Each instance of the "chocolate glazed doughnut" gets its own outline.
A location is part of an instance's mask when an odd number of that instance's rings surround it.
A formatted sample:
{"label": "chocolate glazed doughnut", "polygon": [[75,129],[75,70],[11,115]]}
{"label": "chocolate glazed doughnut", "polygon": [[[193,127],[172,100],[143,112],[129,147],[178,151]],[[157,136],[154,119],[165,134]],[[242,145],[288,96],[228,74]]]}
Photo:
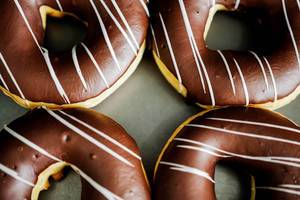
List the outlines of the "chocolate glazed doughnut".
{"label": "chocolate glazed doughnut", "polygon": [[4,128],[0,135],[0,150],[2,153],[0,159],[0,171],[2,171],[0,178],[0,200],[21,200],[28,199],[37,200],[40,192],[49,187],[48,178],[52,176],[60,178],[62,170],[66,167],[70,167],[82,177],[82,199],[92,200],[103,199],[119,200],[122,199],[139,199],[143,200],[150,199],[149,189],[143,169],[139,150],[135,142],[125,131],[122,127],[112,120],[96,112],[80,109],[58,111],[42,110],[35,110],[16,120]]}
{"label": "chocolate glazed doughnut", "polygon": [[198,199],[212,200],[216,198],[214,190],[214,174],[217,163],[221,161],[233,166],[241,169],[253,176],[253,188],[255,192],[252,195],[251,199],[293,200],[300,199],[299,185],[300,181],[300,161],[299,157],[300,147],[300,129],[297,125],[280,115],[270,111],[253,108],[227,108],[222,110],[206,111],[190,118],[179,127],[170,139],[168,143],[163,150],[158,160],[155,172],[154,195],[155,199],[183,199],[187,200]]}
{"label": "chocolate glazed doughnut", "polygon": [[[250,105],[260,107],[277,108],[291,102],[300,92],[300,59],[299,55],[300,25],[300,4],[298,0],[211,0],[191,0],[187,1],[179,0],[172,1],[164,0],[153,0],[152,25],[153,45],[153,53],[157,64],[165,77],[179,93],[204,107],[239,105]],[[267,25],[270,33],[269,37],[275,49],[261,49],[242,52],[234,51],[214,51],[207,48],[205,40],[214,15],[218,10],[224,10],[236,12],[246,12],[250,10],[257,10],[257,21],[261,21]]]}
{"label": "chocolate glazed doughnut", "polygon": [[[36,0],[32,1],[22,0],[5,0],[0,3],[1,18],[0,23],[0,87],[2,91],[24,107],[30,108],[45,106],[53,108],[62,107],[76,107],[80,106],[91,107],[101,102],[114,91],[133,73],[141,59],[145,48],[145,40],[148,24],[148,12],[146,2],[142,0],[123,0],[119,1],[95,0]],[[87,27],[87,36],[82,42],[69,51],[61,53],[50,52],[43,46],[47,17],[63,18],[65,16],[71,16],[81,20]]]}

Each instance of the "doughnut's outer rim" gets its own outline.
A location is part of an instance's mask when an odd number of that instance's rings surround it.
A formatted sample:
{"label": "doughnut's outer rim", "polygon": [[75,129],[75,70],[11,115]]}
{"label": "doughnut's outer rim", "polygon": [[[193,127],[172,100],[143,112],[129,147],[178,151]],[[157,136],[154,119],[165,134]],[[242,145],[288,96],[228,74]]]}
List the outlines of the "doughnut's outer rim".
{"label": "doughnut's outer rim", "polygon": [[0,91],[2,91],[5,95],[9,97],[15,102],[19,105],[23,107],[31,110],[35,108],[41,107],[45,107],[49,109],[57,109],[78,108],[91,108],[96,106],[99,104],[111,95],[122,85],[127,81],[136,70],[143,57],[146,47],[146,40],[144,40],[138,53],[138,54],[133,61],[124,74],[108,89],[103,92],[98,96],[89,99],[82,102],[67,104],[58,105],[58,104],[42,102],[34,102],[27,100],[22,99],[22,98],[17,95],[10,92],[4,88],[5,87],[0,86]]}
{"label": "doughnut's outer rim", "polygon": [[[184,97],[186,98],[188,94],[188,92],[185,86],[181,84],[178,80],[171,72],[164,63],[158,56],[155,51],[156,50],[152,48],[152,53],[155,61],[159,69],[165,78],[174,89],[180,94]],[[263,108],[271,110],[275,110],[287,105],[296,99],[300,93],[300,84],[292,93],[285,97],[277,100],[278,101],[270,101],[265,103],[259,104],[250,104],[246,107]],[[217,106],[207,105],[201,104],[198,102],[194,103],[202,108],[207,109],[219,108],[231,106],[247,106],[245,105],[237,105]]]}
{"label": "doughnut's outer rim", "polygon": [[[221,109],[223,108],[213,108],[205,110],[204,110],[190,117],[180,124],[176,129],[171,135],[163,147],[159,154],[159,155],[155,164],[153,175],[153,183],[155,182],[156,174],[158,170],[159,164],[165,152],[169,146],[185,126],[195,119],[204,115],[212,111]],[[251,195],[250,200],[255,200],[256,191],[255,186],[255,180],[253,176],[251,176]],[[297,124],[282,114],[274,111],[270,111],[269,109],[261,108],[257,108],[259,109],[266,110],[270,112],[272,112],[286,119],[295,124]]]}

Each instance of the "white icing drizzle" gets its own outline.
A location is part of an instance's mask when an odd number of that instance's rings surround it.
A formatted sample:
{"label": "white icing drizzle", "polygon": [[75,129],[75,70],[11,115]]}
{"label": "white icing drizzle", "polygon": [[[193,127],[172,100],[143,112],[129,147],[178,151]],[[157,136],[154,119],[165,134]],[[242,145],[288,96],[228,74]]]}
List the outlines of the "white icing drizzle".
{"label": "white icing drizzle", "polygon": [[34,184],[26,180],[19,176],[17,172],[11,169],[0,163],[0,170],[4,172],[6,174],[19,181],[29,186],[34,187]]}
{"label": "white icing drizzle", "polygon": [[[23,99],[25,100],[26,99],[16,80],[8,65],[3,56],[1,52],[0,53],[0,60],[1,60],[9,75],[14,84],[17,89],[19,93],[22,98]],[[5,83],[6,87],[8,86]]]}
{"label": "white icing drizzle", "polygon": [[177,145],[178,148],[183,148],[188,149],[195,150],[206,153],[212,155],[216,157],[226,158],[233,157],[231,156],[222,155],[220,154],[216,153],[213,151],[199,147],[197,147],[186,145]]}
{"label": "white icing drizzle", "polygon": [[235,85],[232,74],[230,68],[230,67],[225,56],[222,52],[223,51],[217,50],[218,53],[221,57],[224,63],[229,77],[231,84],[234,96],[235,94],[236,96],[236,90]]}
{"label": "white icing drizzle", "polygon": [[149,18],[150,16],[149,10],[145,2],[143,1],[145,0],[139,0],[146,13]]}
{"label": "white icing drizzle", "polygon": [[277,101],[278,97],[277,86],[275,79],[275,77],[273,71],[269,62],[265,56],[263,56],[263,58],[265,61],[269,70],[270,74],[274,89],[274,102]]}
{"label": "white icing drizzle", "polygon": [[50,110],[45,109],[49,114],[61,123],[79,135],[85,139],[98,147],[112,156],[124,163],[132,167],[134,167],[135,166],[126,159],[108,147],[92,137],[77,127],[67,121],[54,112]]}
{"label": "white icing drizzle", "polygon": [[135,54],[136,56],[137,54],[138,47],[137,50],[135,47],[129,38],[129,37],[118,21],[110,10],[106,3],[102,0],[100,0],[101,3],[105,9],[116,25],[117,27],[120,31],[124,37],[127,41],[132,50]]}
{"label": "white icing drizzle", "polygon": [[234,135],[238,135],[252,138],[256,138],[261,139],[274,141],[286,143],[295,145],[300,146],[300,142],[295,141],[281,138],[274,137],[272,136],[262,135],[258,135],[253,133],[249,133],[237,131],[224,129],[211,126],[202,125],[194,124],[188,124],[190,125],[186,125],[186,127],[193,127],[205,129],[212,130],[214,131],[226,133]]}
{"label": "white icing drizzle", "polygon": [[299,10],[300,12],[300,0],[296,0]]}
{"label": "white icing drizzle", "polygon": [[[300,168],[300,164],[293,162],[284,161],[273,159],[273,157],[254,156],[239,154],[227,151],[220,149],[214,146],[209,145],[204,143],[188,139],[182,138],[176,138],[173,140],[177,141],[186,142],[192,144],[203,146],[207,148],[211,149],[218,152],[222,153],[231,157],[237,157],[245,159],[259,161],[271,163],[276,164],[278,164]],[[181,148],[187,149],[194,150],[198,151],[198,149],[193,146],[187,145],[181,145]],[[189,148],[186,148],[187,147]]]}
{"label": "white icing drizzle", "polygon": [[78,61],[76,49],[77,49],[77,45],[73,47],[72,50],[72,57],[75,68],[78,75],[85,89],[87,89],[87,84],[85,80],[81,71],[81,69]]}
{"label": "white icing drizzle", "polygon": [[287,11],[286,4],[285,0],[282,0],[282,3],[284,15],[287,25],[293,45],[295,50],[296,56],[299,66],[299,71],[300,69],[300,57],[296,41],[291,25],[289,19]]}
{"label": "white icing drizzle", "polygon": [[246,82],[242,71],[239,64],[235,58],[233,58],[234,62],[236,66],[241,79],[244,92],[245,96],[245,101],[246,101],[245,105],[248,106],[250,102],[249,98],[249,94]]}
{"label": "white icing drizzle", "polygon": [[62,11],[63,13],[63,9],[61,4],[59,0],[56,0],[56,2],[61,12]]}
{"label": "white icing drizzle", "polygon": [[278,186],[281,187],[295,189],[300,189],[300,185],[288,184],[282,184]]}
{"label": "white icing drizzle", "polygon": [[[89,183],[99,192],[105,197],[109,200],[120,200],[122,199],[99,184],[77,167],[75,165],[71,164],[71,166],[74,170],[80,174],[82,178],[83,178]],[[44,149],[28,140],[8,127],[6,126],[4,126],[4,130],[5,130],[14,137],[16,138],[23,143],[47,157],[58,162],[63,162],[62,160],[49,153]]]}
{"label": "white icing drizzle", "polygon": [[116,64],[119,70],[121,71],[121,67],[117,58],[111,42],[108,34],[104,23],[96,6],[94,2],[94,0],[90,0],[90,3],[93,8],[96,15],[101,29],[105,40],[109,50],[112,56],[112,57]]}
{"label": "white icing drizzle", "polygon": [[23,10],[21,6],[18,1],[19,0],[14,0],[19,12],[21,15],[33,39],[41,53],[45,61],[51,76],[59,93],[66,103],[70,103],[70,102],[66,94],[57,77],[54,71],[49,57],[48,52],[45,48],[42,48],[39,44],[37,39],[31,27]]}
{"label": "white icing drizzle", "polygon": [[173,170],[188,173],[193,174],[206,179],[213,183],[215,183],[215,182],[210,176],[207,172],[200,170],[196,168],[191,167],[184,165],[174,163],[170,162],[161,161],[160,163],[161,165],[165,165],[170,166],[170,169]]}
{"label": "white icing drizzle", "polygon": [[58,162],[62,161],[61,160],[50,154],[45,150],[32,142],[24,137],[20,134],[13,130],[7,126],[5,125],[3,129],[12,136],[28,146],[36,150],[42,154]]}
{"label": "white icing drizzle", "polygon": [[[200,61],[207,83],[210,95],[212,107],[216,105],[215,100],[214,92],[212,86],[207,70],[202,58],[195,39],[187,13],[185,6],[182,0],[179,0],[179,2],[181,10],[186,28],[186,29],[191,41],[191,45],[193,53],[196,53],[198,60],[196,58],[196,65],[199,59],[199,61]],[[200,76],[201,79],[201,71],[197,64],[197,66]],[[204,91],[206,90],[204,86]]]}
{"label": "white icing drizzle", "polygon": [[55,71],[53,68],[49,55],[48,50],[44,48],[40,48],[43,50],[43,56],[47,65],[49,72],[52,78],[59,93],[66,103],[70,104],[70,101],[67,95],[66,94],[66,93],[61,84],[60,81],[59,81]]}
{"label": "white icing drizzle", "polygon": [[234,10],[237,10],[238,9],[240,4],[240,0],[236,0],[234,8]]}
{"label": "white icing drizzle", "polygon": [[160,58],[160,54],[157,42],[156,36],[152,25],[150,23],[150,28],[151,32],[155,47],[156,51],[158,57]]}
{"label": "white icing drizzle", "polygon": [[4,88],[8,91],[10,91],[4,79],[0,73],[0,80],[3,84]]}
{"label": "white icing drizzle", "polygon": [[180,85],[182,85],[182,80],[178,67],[177,63],[173,50],[171,42],[167,31],[165,23],[161,14],[160,12],[159,15],[162,25],[163,29],[166,39],[168,47],[173,63],[176,73],[178,81],[179,81]]}
{"label": "white icing drizzle", "polygon": [[210,118],[205,118],[209,120],[222,121],[236,123],[248,124],[250,125],[263,126],[273,128],[289,131],[297,133],[300,133],[300,130],[293,128],[288,127],[279,125],[266,123],[260,122],[250,121],[246,120],[230,119],[222,118],[212,117],[208,117]]}
{"label": "white icing drizzle", "polygon": [[91,60],[96,68],[96,69],[103,80],[107,88],[109,88],[109,85],[99,65],[90,51],[86,45],[82,42],[81,44]]}
{"label": "white icing drizzle", "polygon": [[135,37],[133,32],[124,15],[120,8],[115,0],[111,0],[112,3],[121,19],[127,29],[133,40],[135,45],[136,45],[137,50],[138,49],[140,48],[139,45],[138,41],[137,41],[136,37]]}
{"label": "white icing drizzle", "polygon": [[83,121],[63,111],[58,111],[62,114],[73,120],[78,123],[82,125],[96,133],[100,136],[104,138],[109,141],[115,145],[119,147],[133,156],[138,159],[141,160],[141,157],[125,146],[111,137],[99,130]]}
{"label": "white icing drizzle", "polygon": [[282,192],[295,195],[300,196],[300,191],[299,191],[288,189],[276,187],[256,187],[256,189],[268,190],[279,191],[277,192]]}
{"label": "white icing drizzle", "polygon": [[195,48],[193,41],[193,33],[189,20],[185,7],[185,6],[182,0],[178,0],[180,7],[184,22],[185,26],[188,36],[189,41],[192,49],[192,51],[197,68],[200,78],[203,90],[206,95],[206,87],[204,81],[204,80],[201,69],[200,68],[200,64],[197,58],[197,56]]}
{"label": "white icing drizzle", "polygon": [[299,158],[289,157],[278,157],[272,156],[271,158],[275,160],[287,161],[292,162],[300,163],[300,159]]}
{"label": "white icing drizzle", "polygon": [[265,82],[267,89],[269,89],[269,85],[267,77],[264,66],[261,59],[259,57],[255,52],[251,51],[249,51],[255,58],[257,60],[262,71]]}

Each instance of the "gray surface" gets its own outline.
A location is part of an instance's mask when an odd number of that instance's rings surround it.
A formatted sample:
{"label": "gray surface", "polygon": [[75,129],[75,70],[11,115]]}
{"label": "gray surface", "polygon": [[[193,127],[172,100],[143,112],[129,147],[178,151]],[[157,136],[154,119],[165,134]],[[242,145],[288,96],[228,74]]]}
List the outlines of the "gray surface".
{"label": "gray surface", "polygon": [[[200,111],[200,108],[185,104],[181,96],[176,93],[165,81],[153,62],[152,58],[148,55],[143,61],[136,72],[120,89],[101,104],[94,109],[107,115],[119,122],[136,140],[141,149],[143,156],[143,160],[150,180],[151,180],[153,168],[156,160],[162,147],[178,125],[188,117]],[[245,185],[244,180],[236,177],[243,177],[246,175],[236,176],[236,170],[227,168],[219,165],[216,174],[216,186],[217,196],[219,200],[248,199],[242,196],[245,189]],[[57,200],[64,199],[79,199],[80,193],[80,183],[79,178],[74,172],[61,182],[53,185],[50,191],[42,194],[43,199],[53,199]],[[27,112],[15,104],[10,100],[0,94],[0,127]],[[300,124],[300,117],[299,113],[300,107],[300,97],[298,100],[279,110],[279,111]],[[232,33],[227,33],[229,35],[238,31],[233,28]],[[243,42],[243,38],[235,41],[238,42]],[[237,47],[243,44],[236,44]],[[223,21],[219,23],[228,23]]]}

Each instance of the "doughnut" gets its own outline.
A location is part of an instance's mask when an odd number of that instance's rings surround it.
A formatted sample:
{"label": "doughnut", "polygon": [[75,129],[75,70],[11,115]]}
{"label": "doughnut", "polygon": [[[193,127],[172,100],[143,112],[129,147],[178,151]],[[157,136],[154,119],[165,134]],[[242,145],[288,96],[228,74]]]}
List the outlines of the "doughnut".
{"label": "doughnut", "polygon": [[[5,0],[0,2],[0,11],[2,15],[0,22],[1,29],[0,34],[0,89],[8,96],[22,106],[31,109],[43,106],[51,108],[92,107],[104,100],[126,81],[135,70],[143,55],[145,48],[145,42],[148,26],[148,17],[147,2],[143,0],[108,0],[36,0],[32,1],[22,0]],[[44,40],[47,21],[50,17],[60,20],[66,17],[73,18],[86,26],[86,36],[84,40],[66,52],[56,52],[48,50],[44,45]]]}
{"label": "doughnut", "polygon": [[221,162],[240,170],[251,176],[251,199],[256,199],[289,200],[300,199],[300,161],[299,157],[300,147],[300,127],[291,121],[277,113],[267,110],[256,108],[235,107],[237,108],[228,108],[211,110],[202,112],[190,118],[178,127],[163,149],[156,164],[154,182],[154,198],[158,200],[179,199],[191,200],[196,199],[215,200],[216,198],[214,187],[215,182],[214,177],[216,165]]}
{"label": "doughnut", "polygon": [[63,170],[71,169],[80,175],[82,182],[82,190],[81,199],[91,199],[95,200],[106,199],[116,200],[127,199],[136,199],[145,200],[150,199],[150,195],[148,183],[145,175],[138,147],[135,142],[126,132],[121,126],[108,117],[86,109],[69,109],[58,111],[54,111],[43,109],[37,109],[30,112],[9,124],[4,127],[0,134],[0,149],[2,153],[0,159],[0,200],[21,200],[28,199],[37,200],[41,191],[46,190],[50,187],[49,180],[51,178],[58,181],[65,175]]}
{"label": "doughnut", "polygon": [[[178,0],[173,1],[163,0],[153,0],[152,4],[153,10],[151,14],[152,50],[155,60],[160,70],[169,83],[182,95],[189,100],[205,108],[232,106],[250,106],[264,108],[275,109],[285,105],[294,100],[300,92],[300,58],[299,54],[300,26],[300,3],[296,0],[223,0],[192,0],[188,1]],[[254,12],[256,22],[261,24],[262,28],[267,29],[270,46],[263,48],[252,48],[242,51],[228,49],[212,50],[208,48],[206,41],[214,16],[218,12],[241,13],[247,16],[247,13]]]}

